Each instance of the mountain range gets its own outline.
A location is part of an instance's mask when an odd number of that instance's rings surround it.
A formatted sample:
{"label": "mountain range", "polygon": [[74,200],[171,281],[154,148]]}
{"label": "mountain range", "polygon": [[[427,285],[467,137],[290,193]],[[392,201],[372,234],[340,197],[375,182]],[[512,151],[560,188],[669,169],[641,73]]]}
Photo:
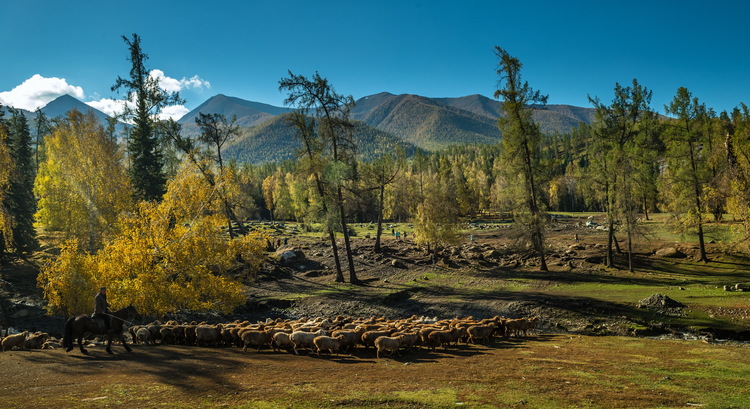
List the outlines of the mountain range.
{"label": "mountain range", "polygon": [[[400,146],[409,154],[417,149],[438,150],[452,145],[469,144],[495,144],[503,137],[497,126],[497,121],[502,115],[502,103],[478,94],[455,98],[431,98],[410,94],[396,95],[384,92],[357,99],[350,116],[357,122],[354,138],[363,157],[369,158]],[[258,163],[291,159],[301,146],[292,128],[287,125],[284,119],[291,109],[219,94],[210,98],[178,120],[186,134],[198,134],[195,119],[199,113],[209,114],[218,113],[230,118],[236,116],[242,134],[225,149],[228,156],[244,163]],[[567,133],[581,122],[592,123],[595,113],[594,109],[563,105],[546,105],[533,108],[533,117],[544,133]],[[74,108],[84,112],[90,109],[102,121],[107,115],[70,96],[64,95],[51,102],[41,110],[50,118],[59,116]],[[27,111],[30,119],[34,119],[34,114]]]}

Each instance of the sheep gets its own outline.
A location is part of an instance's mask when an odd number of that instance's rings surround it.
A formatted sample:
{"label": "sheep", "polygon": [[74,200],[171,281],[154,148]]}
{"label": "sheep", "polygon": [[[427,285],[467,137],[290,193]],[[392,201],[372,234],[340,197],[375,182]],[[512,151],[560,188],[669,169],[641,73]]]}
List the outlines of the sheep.
{"label": "sheep", "polygon": [[133,338],[134,342],[136,341],[142,344],[147,345],[151,343],[151,333],[148,329],[144,327],[141,327],[137,329],[135,337]]}
{"label": "sheep", "polygon": [[420,341],[419,334],[416,332],[404,332],[400,333],[395,333],[391,336],[401,336],[401,344],[400,346],[411,351],[414,346]]}
{"label": "sheep", "polygon": [[153,323],[146,326],[146,327],[150,332],[150,339],[154,342],[157,340],[161,340],[161,331],[162,325],[160,324]]}
{"label": "sheep", "polygon": [[320,356],[321,350],[328,350],[332,355],[334,352],[338,355],[341,345],[343,338],[342,334],[336,337],[322,336],[318,336],[313,339],[313,343],[315,346],[317,351],[317,355]]}
{"label": "sheep", "polygon": [[200,325],[195,328],[196,340],[196,344],[199,346],[208,346],[215,345],[221,341],[221,333],[223,329],[222,325],[220,324],[215,326],[205,325]]}
{"label": "sheep", "polygon": [[296,331],[291,334],[290,337],[295,354],[298,354],[297,349],[304,347],[310,347],[313,345],[313,341],[316,336],[326,335],[325,331],[321,329],[321,330],[312,333],[303,331]]}
{"label": "sheep", "polygon": [[28,349],[42,349],[44,345],[49,338],[49,334],[41,332],[37,332],[26,339],[23,344],[23,348]]}
{"label": "sheep", "polygon": [[361,336],[358,332],[349,330],[335,330],[330,336],[337,337],[341,336],[341,342],[340,349],[343,351],[348,352],[350,348],[355,348],[357,343]]}
{"label": "sheep", "polygon": [[241,338],[243,345],[243,352],[247,351],[248,346],[253,345],[257,345],[258,347],[255,352],[258,352],[262,346],[271,344],[272,339],[272,335],[266,331],[250,330],[246,330],[241,333]]}
{"label": "sheep", "polygon": [[4,338],[1,343],[3,351],[9,351],[16,347],[21,347],[25,341],[28,334],[28,331],[21,332],[23,333],[9,335]]}
{"label": "sheep", "polygon": [[290,338],[291,333],[281,332],[275,332],[272,337],[272,346],[277,353],[282,347],[288,350],[294,348]]}
{"label": "sheep", "polygon": [[534,329],[536,327],[539,317],[534,317],[530,319],[525,318],[510,320],[505,321],[506,330],[506,334],[509,335],[521,336],[523,333],[523,336],[527,336],[529,331]]}
{"label": "sheep", "polygon": [[163,326],[159,331],[161,340],[161,344],[174,343],[175,343],[175,336],[174,332],[172,328],[167,326]]}
{"label": "sheep", "polygon": [[391,337],[385,336],[381,336],[376,339],[375,340],[374,344],[377,350],[376,356],[379,360],[381,352],[390,352],[390,356],[394,353],[400,357],[399,350],[403,336]]}
{"label": "sheep", "polygon": [[480,342],[490,344],[492,340],[492,334],[496,328],[496,324],[488,324],[486,325],[478,325],[470,326],[467,330],[469,337],[468,342],[476,344]]}
{"label": "sheep", "polygon": [[196,333],[197,325],[195,324],[192,324],[185,326],[185,344],[188,345],[195,345],[197,342],[197,331]]}
{"label": "sheep", "polygon": [[395,331],[391,330],[377,330],[373,331],[367,331],[361,335],[361,341],[365,348],[367,348],[372,345],[374,346],[374,342],[378,337],[383,336],[389,336]]}
{"label": "sheep", "polygon": [[455,328],[449,330],[438,330],[430,332],[428,336],[428,343],[432,348],[433,352],[437,346],[440,346],[447,350],[447,345],[456,340],[457,329]]}

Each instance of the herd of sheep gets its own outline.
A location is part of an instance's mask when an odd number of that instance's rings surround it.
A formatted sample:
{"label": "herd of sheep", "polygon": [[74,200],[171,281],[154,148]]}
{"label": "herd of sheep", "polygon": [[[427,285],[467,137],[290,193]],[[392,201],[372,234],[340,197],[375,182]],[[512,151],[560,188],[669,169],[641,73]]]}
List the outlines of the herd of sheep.
{"label": "herd of sheep", "polygon": [[203,346],[231,346],[242,347],[245,352],[249,347],[258,350],[265,347],[276,351],[285,350],[298,354],[299,349],[306,349],[316,353],[326,352],[331,354],[348,353],[357,348],[375,348],[378,359],[384,354],[400,356],[400,351],[421,347],[433,349],[462,343],[491,345],[496,337],[527,336],[537,325],[538,317],[531,318],[509,319],[498,317],[477,320],[472,317],[439,320],[435,318],[416,317],[394,320],[382,318],[356,319],[339,316],[332,319],[319,317],[314,319],[286,320],[278,319],[260,323],[238,322],[210,325],[203,323],[154,322],[150,324],[133,326],[128,329],[134,343],[151,344],[177,344]]}
{"label": "herd of sheep", "polygon": [[2,351],[9,351],[15,348],[22,349],[41,349],[49,346],[47,343],[50,337],[47,333],[41,332],[30,333],[27,331],[11,334],[6,330],[6,336],[2,337],[2,329],[0,326],[0,346],[2,347]]}

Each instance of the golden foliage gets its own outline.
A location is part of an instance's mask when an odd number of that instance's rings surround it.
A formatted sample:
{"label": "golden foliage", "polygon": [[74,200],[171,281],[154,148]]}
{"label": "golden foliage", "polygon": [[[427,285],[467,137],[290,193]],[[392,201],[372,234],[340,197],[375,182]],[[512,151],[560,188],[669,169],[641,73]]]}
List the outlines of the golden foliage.
{"label": "golden foliage", "polygon": [[[237,267],[254,274],[263,258],[265,238],[258,235],[248,235],[229,240],[222,228],[227,221],[218,209],[219,205],[215,194],[193,166],[185,166],[169,185],[162,203],[140,202],[133,214],[124,214],[120,219],[120,234],[106,243],[103,249],[95,255],[78,256],[91,259],[91,264],[84,262],[74,263],[76,257],[68,254],[43,270],[40,281],[49,303],[48,308],[51,313],[71,311],[81,304],[92,306],[97,286],[108,286],[111,308],[116,309],[132,304],[143,314],[157,316],[182,310],[230,312],[246,300],[242,285],[228,274]],[[92,278],[81,281],[84,292],[62,296],[70,284],[72,274]],[[85,274],[69,272],[80,268],[85,269]]]}
{"label": "golden foliage", "polygon": [[39,198],[36,218],[40,224],[49,229],[62,231],[92,252],[101,247],[107,235],[114,233],[118,215],[132,207],[129,179],[116,144],[107,134],[92,113],[83,115],[74,110],[69,113],[66,121],[56,127],[53,133],[45,139],[45,161],[41,163],[35,183],[35,193]]}

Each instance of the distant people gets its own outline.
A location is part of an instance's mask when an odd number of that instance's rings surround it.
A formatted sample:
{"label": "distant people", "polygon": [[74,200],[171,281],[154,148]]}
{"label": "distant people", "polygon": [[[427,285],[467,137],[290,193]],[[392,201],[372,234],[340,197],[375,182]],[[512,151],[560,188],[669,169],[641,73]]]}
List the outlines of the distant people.
{"label": "distant people", "polygon": [[399,231],[395,231],[395,236],[397,241],[400,241],[400,233]]}
{"label": "distant people", "polygon": [[396,234],[395,229],[392,229],[392,235],[395,236]]}
{"label": "distant people", "polygon": [[288,239],[286,236],[283,240],[283,244],[286,245],[288,245]]}

